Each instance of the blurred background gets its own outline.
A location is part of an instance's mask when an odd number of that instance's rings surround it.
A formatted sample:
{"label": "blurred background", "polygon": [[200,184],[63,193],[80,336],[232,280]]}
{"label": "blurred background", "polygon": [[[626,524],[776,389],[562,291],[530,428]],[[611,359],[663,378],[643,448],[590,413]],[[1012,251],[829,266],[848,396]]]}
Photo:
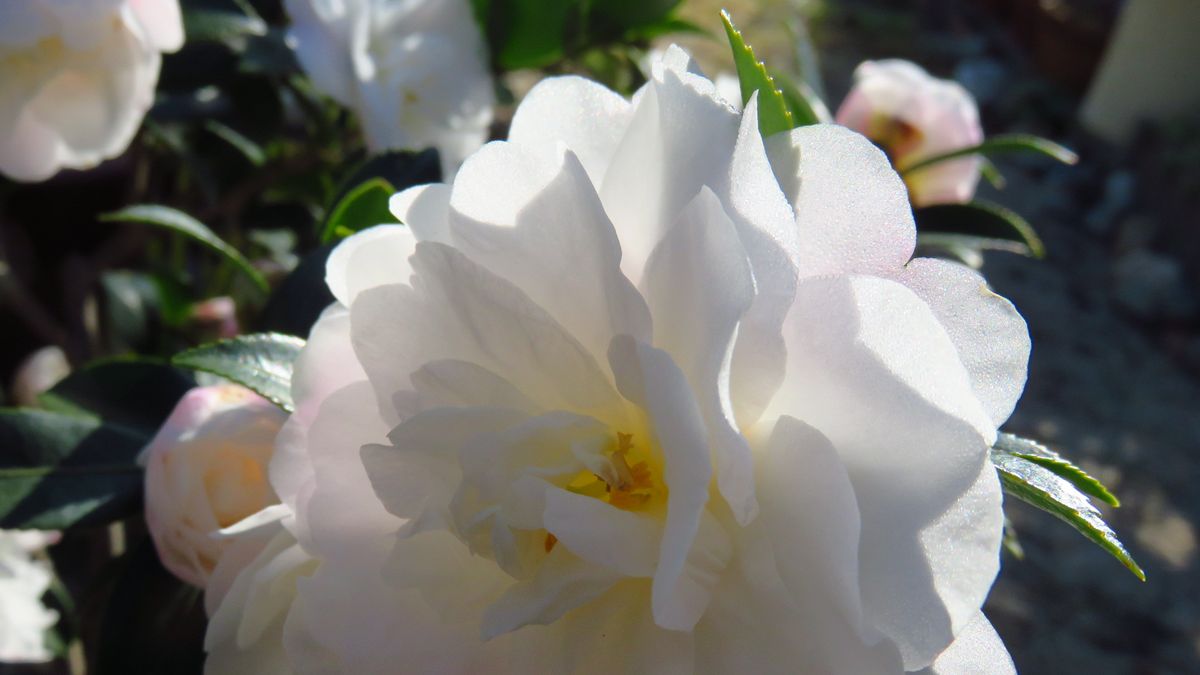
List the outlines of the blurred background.
{"label": "blurred background", "polygon": [[[1146,571],[1142,584],[1102,551],[1050,516],[1015,502],[1008,510],[1025,557],[1006,555],[986,610],[1025,675],[1065,673],[1200,673],[1200,574],[1195,527],[1200,517],[1200,194],[1200,1],[1188,0],[684,0],[675,15],[704,31],[672,32],[665,26],[565,52],[544,68],[505,68],[493,136],[502,137],[514,102],[544,72],[585,72],[629,93],[640,83],[638,64],[648,48],[677,41],[692,50],[709,76],[733,70],[717,11],[728,8],[760,59],[819,85],[832,109],[850,88],[854,66],[866,59],[902,57],[964,85],[977,99],[987,135],[1024,131],[1054,139],[1080,153],[1076,166],[1022,158],[996,160],[1008,183],[1003,191],[981,185],[980,195],[1023,214],[1045,241],[1045,259],[984,251],[981,270],[998,293],[1012,300],[1028,322],[1033,341],[1029,386],[1006,430],[1042,440],[1105,482],[1124,504],[1104,513]],[[47,182],[28,186],[0,180],[0,373],[6,406],[27,401],[17,371],[39,349],[52,344],[65,356],[41,354],[46,378],[100,356],[132,353],[165,356],[202,340],[243,330],[275,329],[300,334],[328,299],[318,281],[325,248],[315,234],[327,208],[369,163],[348,114],[307,87],[281,40],[285,18],[277,0],[250,2],[262,23],[247,27],[189,24],[185,50],[164,58],[157,102],[131,150],[89,172],[66,171]],[[143,227],[100,222],[97,216],[137,201],[169,204],[197,216],[242,251],[272,285],[306,288],[308,307],[278,307],[223,261],[196,255],[182,239]],[[397,152],[386,159],[395,183],[419,183],[437,179],[436,156]],[[230,9],[246,3],[200,0],[183,6]]]}

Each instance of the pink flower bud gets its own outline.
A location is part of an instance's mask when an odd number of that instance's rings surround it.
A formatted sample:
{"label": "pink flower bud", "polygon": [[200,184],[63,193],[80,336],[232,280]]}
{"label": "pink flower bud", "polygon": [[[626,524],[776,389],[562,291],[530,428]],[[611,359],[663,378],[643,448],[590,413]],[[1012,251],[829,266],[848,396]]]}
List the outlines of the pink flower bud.
{"label": "pink flower bud", "polygon": [[246,388],[231,384],[195,388],[185,395],[142,455],[145,466],[145,501],[146,521],[163,564],[178,577],[203,589],[228,540],[215,538],[213,534],[278,501],[267,479],[268,464],[274,450],[274,439],[287,416],[280,409]]}
{"label": "pink flower bud", "polygon": [[[886,151],[896,169],[901,171],[927,158],[978,144],[984,139],[976,105],[970,94],[956,82],[934,78],[915,64],[901,60],[864,61],[855,71],[855,84],[837,112],[836,121],[865,135]],[[980,178],[980,158],[966,157],[939,163],[904,176],[913,206],[970,201]]]}

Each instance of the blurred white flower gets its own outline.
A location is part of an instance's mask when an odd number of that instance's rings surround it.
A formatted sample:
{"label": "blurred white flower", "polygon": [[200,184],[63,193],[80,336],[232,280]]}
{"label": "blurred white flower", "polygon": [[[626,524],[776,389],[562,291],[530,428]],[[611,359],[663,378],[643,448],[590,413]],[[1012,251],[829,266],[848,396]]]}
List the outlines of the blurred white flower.
{"label": "blurred white flower", "polygon": [[451,176],[465,157],[486,141],[495,97],[480,33],[467,0],[286,0],[285,4],[293,23],[290,34],[297,56],[317,88],[357,113],[370,151],[435,147],[440,152],[444,175]]}
{"label": "blurred white flower", "polygon": [[33,555],[58,540],[59,534],[55,532],[0,530],[0,662],[7,663],[31,662],[46,662],[54,657],[45,644],[45,633],[57,623],[58,613],[43,606],[41,598],[50,586],[53,576],[48,563]]}
{"label": "blurred white flower", "polygon": [[[897,168],[902,170],[924,159],[981,143],[983,134],[975,101],[963,87],[954,81],[934,78],[914,63],[902,60],[864,61],[855,71],[855,84],[837,112],[835,121],[863,134],[884,148]],[[905,175],[913,205],[922,206],[938,203],[967,202],[973,197],[980,177],[980,158],[974,156],[943,162]]]}
{"label": "blurred white flower", "polygon": [[246,388],[231,384],[198,387],[186,393],[140,458],[145,467],[145,519],[163,564],[179,578],[203,589],[228,543],[215,536],[218,530],[232,525],[278,501],[267,479],[267,468],[273,452],[275,437],[287,416],[278,408]]}
{"label": "blurred white flower", "polygon": [[68,359],[62,349],[56,346],[51,345],[40,348],[25,358],[17,368],[12,385],[13,400],[18,406],[37,407],[39,395],[48,390],[68,375],[71,369]]}
{"label": "blurred white flower", "polygon": [[866,138],[838,126],[813,126],[761,139],[755,98],[738,114],[681,50],[672,48],[653,66],[650,81],[631,101],[583,78],[550,78],[531,90],[514,116],[509,141],[489,144],[466,161],[453,183],[413,188],[393,197],[392,210],[407,226],[374,227],[345,240],[328,259],[327,281],[337,301],[320,318],[294,368],[295,412],[280,434],[270,481],[291,513],[283,522],[312,561],[282,629],[288,657],[296,672],[392,673],[399,663],[412,672],[747,672],[898,673],[933,668],[933,672],[1013,672],[1010,660],[979,610],[998,569],[1002,495],[987,450],[1023,389],[1029,344],[1023,320],[975,274],[951,263],[911,258],[916,236],[904,183]]}
{"label": "blurred white flower", "polygon": [[0,171],[16,180],[37,181],[51,177],[61,168],[85,169],[125,151],[152,102],[163,52],[177,51],[184,40],[178,0],[93,0],[89,2],[54,0],[6,0],[0,8]]}

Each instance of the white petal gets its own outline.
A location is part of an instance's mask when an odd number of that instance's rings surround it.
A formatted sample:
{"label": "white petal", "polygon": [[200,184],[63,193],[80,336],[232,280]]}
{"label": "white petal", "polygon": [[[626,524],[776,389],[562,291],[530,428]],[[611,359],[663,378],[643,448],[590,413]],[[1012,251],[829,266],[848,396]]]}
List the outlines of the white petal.
{"label": "white petal", "polygon": [[326,282],[334,297],[346,307],[351,306],[358,294],[367,289],[389,284],[407,284],[412,272],[408,259],[415,251],[417,240],[412,229],[399,225],[379,225],[358,232],[343,240],[330,254],[326,263]]}
{"label": "white petal", "polygon": [[625,335],[614,339],[609,355],[617,385],[622,395],[645,411],[665,460],[664,477],[669,490],[667,514],[653,586],[653,608],[656,623],[664,628],[690,631],[704,610],[714,578],[708,573],[692,574],[701,570],[688,565],[689,558],[697,539],[708,498],[708,485],[713,473],[702,415],[685,377],[666,352],[636,342]]}
{"label": "white petal", "polygon": [[344,105],[353,105],[355,98],[353,86],[355,79],[350,49],[350,34],[357,17],[346,10],[345,6],[354,7],[357,3],[330,3],[317,0],[285,0],[285,6],[292,22],[288,35],[298,59],[306,72],[318,88]]}
{"label": "white petal", "polygon": [[537,406],[507,380],[482,367],[470,362],[454,360],[440,360],[427,363],[410,376],[418,401],[414,413],[439,407],[456,406],[501,407],[525,412],[530,415],[538,413]]}
{"label": "white petal", "polygon": [[995,675],[1016,675],[1017,671],[1005,646],[988,620],[982,613],[978,613],[957,636],[955,640],[945,651],[941,653],[930,667],[922,671],[920,675],[964,675],[968,674]]}
{"label": "white petal", "polygon": [[767,147],[775,173],[794,208],[800,248],[797,264],[802,275],[811,276],[835,273],[893,273],[911,258],[915,245],[915,227],[905,185],[882,152],[857,133],[835,125],[811,125],[769,138]]}
{"label": "white petal", "polygon": [[603,354],[614,334],[628,334],[649,340],[650,320],[643,300],[620,270],[621,248],[614,230],[578,158],[569,150],[555,161],[547,159],[539,164],[559,167],[547,183],[530,178],[532,191],[514,214],[494,205],[499,195],[522,192],[513,189],[514,177],[522,175],[524,166],[532,161],[530,151],[516,145],[495,143],[468,161],[457,178],[452,198],[451,227],[456,247],[475,261],[521,288],[533,301],[546,310],[594,354]]}
{"label": "white petal", "polygon": [[392,196],[389,201],[389,210],[399,221],[409,227],[418,241],[436,241],[449,244],[449,208],[451,192],[450,184],[436,183],[408,188]]}
{"label": "white petal", "polygon": [[912,261],[895,277],[928,303],[953,342],[970,377],[973,389],[996,426],[1000,426],[1007,420],[1023,391],[1026,380],[1031,341],[1025,322],[1011,302],[991,291],[986,282],[979,274],[961,265],[936,259],[918,258]]}
{"label": "white petal", "polygon": [[175,0],[131,0],[130,5],[151,45],[156,49],[163,52],[174,52],[182,47],[184,40],[184,33],[179,3]]}
{"label": "white petal", "polygon": [[421,242],[411,262],[416,273],[415,288],[397,285],[374,288],[359,295],[351,309],[352,336],[355,350],[381,400],[389,399],[394,392],[411,389],[410,374],[429,361],[451,359],[473,362],[504,378],[529,398],[546,408],[608,413],[621,402],[594,358],[555,321],[518,289],[445,245]]}
{"label": "white petal", "polygon": [[593,184],[601,185],[610,161],[633,113],[630,103],[618,94],[595,82],[575,76],[547,77],[528,92],[514,114],[509,133],[509,141],[537,151],[549,162],[558,157],[560,143],[575,153],[584,167]]}
{"label": "white petal", "polygon": [[654,577],[658,554],[656,547],[662,532],[658,522],[652,518],[616,508],[598,499],[573,493],[557,488],[546,490],[545,529],[558,538],[558,544],[591,564],[600,566],[628,577]]}
{"label": "white petal", "polygon": [[369,445],[362,449],[362,459],[375,494],[389,512],[408,521],[403,530],[405,535],[431,529],[445,529],[450,523],[449,505],[461,480],[461,473],[457,459],[458,453],[467,442],[477,436],[494,434],[521,422],[526,415],[515,411],[499,408],[437,408],[417,415],[403,422],[389,434],[390,445]]}
{"label": "white petal", "polygon": [[388,428],[378,414],[373,390],[366,381],[350,385],[329,396],[322,404],[306,435],[305,442],[313,470],[313,483],[311,496],[298,519],[307,526],[308,537],[301,542],[316,554],[326,555],[360,538],[393,532],[403,522],[387,511],[371,491],[371,483],[360,456],[361,447],[385,440]]}
{"label": "white petal", "polygon": [[[990,564],[972,573],[957,569],[924,550],[920,532],[950,512],[977,480],[995,429],[976,399],[950,339],[925,303],[899,283],[868,277],[805,279],[798,288],[797,301],[785,325],[788,354],[786,381],[771,407],[813,425],[832,441],[847,466],[857,494],[863,525],[860,574],[867,621],[898,643],[907,667],[923,667],[951,641],[954,627],[974,613],[995,576]],[[999,533],[987,519],[973,524],[975,535],[962,545],[972,550],[971,560],[998,555]],[[925,617],[921,623],[910,621],[913,616]],[[987,551],[976,545],[988,540]]]}
{"label": "white petal", "polygon": [[719,488],[739,523],[745,524],[757,513],[750,448],[736,424],[729,392],[729,368],[739,321],[754,299],[754,279],[736,230],[712,191],[706,187],[689,205],[652,254],[642,284],[657,329],[657,344],[676,359],[697,395],[711,438]]}
{"label": "white petal", "polygon": [[705,184],[710,184],[726,170],[737,131],[738,114],[724,103],[709,80],[665,64],[656,65],[653,78],[636,102],[632,119],[611,163],[600,192],[604,205],[617,230],[624,253],[622,268],[630,279],[638,283],[649,255],[683,208]]}
{"label": "white petal", "polygon": [[565,613],[598,597],[622,578],[621,574],[613,570],[586,562],[567,551],[565,547],[556,547],[544,559],[533,578],[515,584],[483,614],[482,635],[487,640],[530,624],[549,624],[561,618]]}

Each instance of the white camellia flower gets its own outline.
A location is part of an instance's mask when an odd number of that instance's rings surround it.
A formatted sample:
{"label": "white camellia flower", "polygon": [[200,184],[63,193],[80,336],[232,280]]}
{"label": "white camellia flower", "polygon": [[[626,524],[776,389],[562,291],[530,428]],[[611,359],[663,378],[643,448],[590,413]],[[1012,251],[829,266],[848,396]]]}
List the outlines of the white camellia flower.
{"label": "white camellia flower", "polygon": [[445,176],[451,175],[464,158],[485,142],[492,115],[494,92],[485,57],[484,46],[468,0],[284,0],[293,23],[290,35],[300,62],[319,89],[358,114],[369,150],[438,148]]}
{"label": "white camellia flower", "polygon": [[0,7],[0,172],[22,181],[46,180],[62,168],[85,169],[125,151],[151,104],[159,73],[162,52],[178,51],[184,39],[178,0],[5,0]]}
{"label": "white camellia flower", "polygon": [[276,437],[287,416],[277,407],[243,386],[227,384],[194,388],[186,393],[140,457],[145,467],[145,514],[147,525],[164,566],[181,579],[203,589],[229,544],[214,534],[279,501],[266,476]]}
{"label": "white camellia flower", "polygon": [[290,667],[299,673],[888,673],[1012,673],[1012,661],[980,610],[997,571],[1002,524],[1001,491],[987,451],[1023,390],[1029,347],[1024,321],[978,275],[953,263],[912,258],[916,236],[904,183],[868,139],[837,125],[805,127],[762,140],[754,96],[741,114],[722,100],[684,52],[671,48],[632,101],[579,77],[550,78],[533,89],[517,110],[508,141],[489,144],[466,161],[454,181],[400,192],[391,206],[405,226],[380,226],[346,239],[328,259],[327,282],[337,300],[317,322],[293,371],[295,410],[279,437],[270,480],[288,510],[276,551],[290,550],[293,536],[308,557],[303,574],[253,572],[260,583],[277,578],[285,592],[260,602],[229,601],[235,616],[278,615],[282,596],[295,592],[282,632]]}
{"label": "white camellia flower", "polygon": [[[900,171],[926,158],[979,144],[984,138],[977,107],[971,95],[957,82],[935,78],[915,64],[902,60],[864,61],[855,71],[855,84],[837,112],[836,121],[863,134],[883,147]],[[905,175],[913,203],[917,206],[970,201],[980,180],[981,158],[973,156],[947,161]]]}
{"label": "white camellia flower", "polygon": [[45,633],[57,623],[58,613],[43,606],[41,598],[50,586],[53,576],[47,563],[34,557],[35,553],[58,540],[59,532],[0,530],[0,663],[17,663],[46,662],[54,657],[45,644]]}

